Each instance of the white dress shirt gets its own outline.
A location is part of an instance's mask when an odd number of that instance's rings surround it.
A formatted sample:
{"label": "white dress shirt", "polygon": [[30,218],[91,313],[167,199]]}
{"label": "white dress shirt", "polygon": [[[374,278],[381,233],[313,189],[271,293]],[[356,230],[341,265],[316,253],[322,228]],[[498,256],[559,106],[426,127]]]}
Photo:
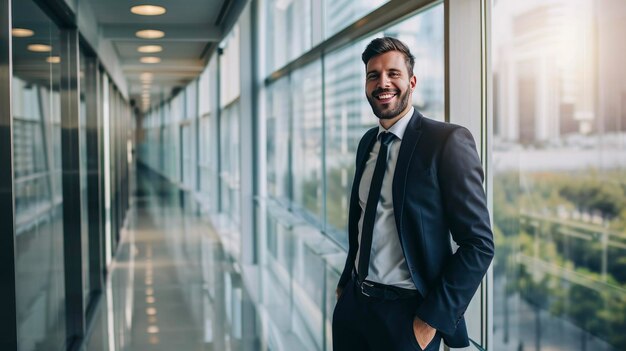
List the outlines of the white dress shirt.
{"label": "white dress shirt", "polygon": [[[396,226],[393,207],[392,188],[393,179],[401,143],[405,131],[414,111],[413,107],[388,130],[379,125],[378,135],[385,131],[393,133],[396,137],[389,147],[387,166],[382,184],[380,198],[376,211],[376,217],[374,225],[368,275],[366,280],[408,289],[416,289],[411,277],[405,260]],[[367,160],[359,186],[359,204],[361,208],[361,214],[358,226],[359,249],[356,256],[355,267],[358,267],[360,252],[360,244],[364,215],[372,179],[381,143],[378,137]]]}

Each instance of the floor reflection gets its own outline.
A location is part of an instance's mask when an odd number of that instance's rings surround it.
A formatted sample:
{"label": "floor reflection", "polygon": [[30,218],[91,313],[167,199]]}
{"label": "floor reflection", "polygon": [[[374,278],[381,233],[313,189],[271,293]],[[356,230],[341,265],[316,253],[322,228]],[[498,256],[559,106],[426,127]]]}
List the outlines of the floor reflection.
{"label": "floor reflection", "polygon": [[240,274],[233,269],[232,260],[225,254],[217,235],[206,222],[198,216],[191,200],[154,174],[138,169],[137,184],[132,201],[128,222],[107,283],[107,289],[100,302],[88,340],[84,345],[87,350],[115,351],[120,350],[262,350],[264,344],[257,335],[258,316],[248,294],[244,288]]}

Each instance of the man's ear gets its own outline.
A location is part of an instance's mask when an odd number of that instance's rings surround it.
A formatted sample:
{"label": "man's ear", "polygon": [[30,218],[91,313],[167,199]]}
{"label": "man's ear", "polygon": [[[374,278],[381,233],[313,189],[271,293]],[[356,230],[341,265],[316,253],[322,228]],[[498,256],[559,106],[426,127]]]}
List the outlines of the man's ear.
{"label": "man's ear", "polygon": [[416,75],[413,74],[410,79],[410,86],[411,92],[413,92],[415,88],[417,83],[417,79]]}

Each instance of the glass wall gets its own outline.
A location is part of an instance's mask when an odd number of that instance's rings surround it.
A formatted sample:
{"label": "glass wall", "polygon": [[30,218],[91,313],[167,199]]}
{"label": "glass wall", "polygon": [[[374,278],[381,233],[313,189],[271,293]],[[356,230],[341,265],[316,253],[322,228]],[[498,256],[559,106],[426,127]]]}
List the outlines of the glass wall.
{"label": "glass wall", "polygon": [[322,70],[321,59],[293,73],[293,77],[293,125],[293,160],[291,169],[293,170],[293,198],[295,206],[301,209],[304,216],[308,216],[314,221],[321,224],[323,219],[323,179],[322,156],[323,147]]}
{"label": "glass wall", "polygon": [[414,73],[417,77],[417,86],[413,96],[413,106],[427,117],[439,120],[444,120],[444,73],[443,6],[439,5],[412,17],[347,47],[327,55],[325,59],[325,82],[324,86],[326,133],[325,141],[326,149],[326,198],[327,232],[338,242],[347,248],[347,212],[352,181],[355,169],[355,155],[359,140],[367,129],[376,126],[378,122],[364,96],[365,69],[361,59],[361,54],[368,43],[375,37],[394,36],[405,42],[416,57]]}
{"label": "glass wall", "polygon": [[[266,273],[262,277],[263,305],[272,321],[291,320],[288,324],[271,325],[285,335],[292,333],[298,337],[301,349],[331,349],[331,318],[335,302],[334,290],[344,263],[347,246],[347,227],[348,201],[355,168],[355,155],[359,140],[368,129],[377,125],[378,120],[373,114],[364,94],[365,68],[361,60],[361,53],[372,38],[386,35],[398,37],[409,45],[417,57],[415,67],[418,83],[412,104],[428,117],[444,120],[444,73],[443,6],[439,5],[419,13],[347,46],[322,54],[321,58],[276,78],[269,72],[270,83],[264,88],[265,104],[264,116],[265,164],[265,189],[268,197],[259,201],[258,210],[265,226],[261,228],[259,254]],[[276,34],[271,30],[281,24],[272,23],[267,36],[298,34]],[[266,3],[268,13],[282,2]],[[362,7],[359,17],[369,11]],[[269,56],[279,54],[273,51]]]}
{"label": "glass wall", "polygon": [[503,0],[494,2],[492,17],[492,50],[494,99],[493,182],[494,227],[497,247],[494,265],[494,350],[626,350],[626,138],[626,69],[620,60],[626,53],[626,2],[614,0],[536,1],[524,2]]}
{"label": "glass wall", "polygon": [[268,67],[266,69],[270,72],[280,68],[310,49],[313,43],[312,18],[312,0],[293,0],[289,1],[279,0],[268,0],[265,8],[267,21],[267,29],[266,38],[268,46],[266,49]]}
{"label": "glass wall", "polygon": [[13,26],[13,81],[12,85],[13,125],[15,217],[16,275],[18,342],[20,350],[53,349],[65,349],[65,304],[63,244],[63,196],[62,192],[60,67],[61,31],[32,1],[13,2],[12,12]]}
{"label": "glass wall", "polygon": [[371,12],[389,1],[390,0],[367,0],[363,1],[343,0],[324,0],[324,29],[325,37],[328,38],[339,32],[365,15]]}
{"label": "glass wall", "polygon": [[279,80],[267,89],[267,108],[265,124],[266,125],[267,155],[267,180],[266,187],[268,195],[288,206],[288,200],[290,196],[290,184],[289,169],[290,157],[289,153],[290,115],[290,100],[287,98],[290,93],[289,79],[287,77]]}
{"label": "glass wall", "polygon": [[219,182],[221,187],[220,212],[228,219],[226,224],[232,235],[229,240],[233,245],[228,248],[235,251],[234,257],[238,257],[241,237],[240,232],[241,213],[240,200],[241,195],[240,184],[241,157],[240,152],[240,98],[241,91],[240,78],[240,27],[237,23],[232,30],[221,43],[222,53],[219,57],[220,90],[219,137],[220,149]]}
{"label": "glass wall", "polygon": [[325,59],[325,83],[324,87],[326,132],[325,142],[326,148],[326,182],[327,186],[326,209],[328,229],[329,234],[346,248],[348,241],[347,233],[348,219],[348,211],[351,186],[355,170],[355,154],[360,139],[367,130],[377,125],[377,119],[373,114],[364,94],[365,68],[360,58],[361,54],[366,46],[374,37],[369,37],[335,52],[328,54]]}

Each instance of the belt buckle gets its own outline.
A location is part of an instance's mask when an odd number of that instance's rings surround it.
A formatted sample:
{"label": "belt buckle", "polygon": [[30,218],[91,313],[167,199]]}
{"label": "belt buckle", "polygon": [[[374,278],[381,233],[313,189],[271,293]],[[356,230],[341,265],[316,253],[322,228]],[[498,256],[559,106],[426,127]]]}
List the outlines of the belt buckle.
{"label": "belt buckle", "polygon": [[371,297],[372,296],[367,293],[366,293],[364,289],[365,289],[364,285],[369,288],[373,288],[374,286],[374,285],[366,281],[363,281],[360,285],[361,289],[361,293],[366,296],[369,297]]}

